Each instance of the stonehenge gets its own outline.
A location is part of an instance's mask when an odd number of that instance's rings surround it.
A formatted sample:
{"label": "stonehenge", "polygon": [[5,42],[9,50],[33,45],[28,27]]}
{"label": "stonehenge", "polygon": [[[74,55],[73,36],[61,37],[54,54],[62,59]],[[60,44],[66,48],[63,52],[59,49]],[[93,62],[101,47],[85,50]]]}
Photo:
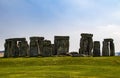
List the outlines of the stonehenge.
{"label": "stonehenge", "polygon": [[4,47],[5,45],[5,50],[4,57],[13,57],[26,56],[27,54],[28,49],[28,45],[26,39],[24,38],[12,38],[10,39],[6,39],[5,42],[6,40]]}
{"label": "stonehenge", "polygon": [[54,39],[54,44],[55,48],[54,46],[55,50],[55,55],[64,55],[68,53],[69,51],[69,36],[55,36]]}
{"label": "stonehenge", "polygon": [[100,55],[100,41],[94,41],[93,52],[93,57],[101,56]]}
{"label": "stonehenge", "polygon": [[43,51],[41,55],[44,57],[52,56],[52,45],[50,40],[45,40],[43,43]]}
{"label": "stonehenge", "polygon": [[80,42],[80,46],[79,53],[82,54],[90,56],[92,55],[93,43],[93,38],[92,40],[93,34],[83,33],[82,32]]}
{"label": "stonehenge", "polygon": [[103,43],[102,52],[102,56],[115,56],[115,50],[114,46],[113,39],[104,39]]}
{"label": "stonehenge", "polygon": [[[53,43],[49,40],[45,40],[45,38],[43,37],[36,37],[35,36],[28,38],[30,39],[30,43],[28,45],[28,41],[27,43],[26,38],[10,38],[5,40],[4,48],[5,47],[4,57],[35,57],[39,56],[46,57],[54,56],[65,55],[67,56],[69,54],[69,50],[70,42],[69,44],[70,37],[68,36],[54,36],[54,43]],[[100,41],[93,41],[92,36],[93,38],[93,34],[87,33],[83,33],[81,34],[80,45],[79,51],[77,54],[77,52],[72,54],[73,56],[78,57],[91,56],[95,57],[104,56],[115,56],[115,48],[114,43],[112,38],[110,38],[104,39],[102,49],[102,53],[100,49],[101,44],[100,46]]]}
{"label": "stonehenge", "polygon": [[30,37],[30,51],[29,56],[33,57],[41,55],[43,51],[43,45],[44,37]]}

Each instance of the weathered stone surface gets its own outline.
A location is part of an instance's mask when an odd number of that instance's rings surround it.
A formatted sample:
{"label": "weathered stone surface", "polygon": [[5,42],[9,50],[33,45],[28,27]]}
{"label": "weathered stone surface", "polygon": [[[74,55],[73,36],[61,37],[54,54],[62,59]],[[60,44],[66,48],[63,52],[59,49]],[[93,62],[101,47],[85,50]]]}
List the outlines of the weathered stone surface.
{"label": "weathered stone surface", "polygon": [[28,54],[32,57],[41,55],[41,54],[43,50],[43,43],[44,37],[30,37],[30,54]]}
{"label": "weathered stone surface", "polygon": [[25,38],[12,38],[8,39],[5,40],[9,41],[25,41],[27,39]]}
{"label": "weathered stone surface", "polygon": [[27,42],[28,41],[21,41],[18,43],[19,49],[19,56],[22,57],[28,56],[28,50],[29,52],[28,48],[29,50],[29,46]]}
{"label": "weathered stone surface", "polygon": [[54,44],[51,44],[52,48],[52,55],[53,55],[57,54],[55,52],[55,48]]}
{"label": "weathered stone surface", "polygon": [[5,48],[4,57],[10,57],[10,54],[11,50],[10,52],[11,42],[6,40],[5,44],[4,45]]}
{"label": "weathered stone surface", "polygon": [[14,57],[18,57],[19,55],[19,49],[17,45],[17,41],[12,41],[12,56]]}
{"label": "weathered stone surface", "polygon": [[102,52],[102,56],[114,56],[115,55],[115,51],[114,46],[113,39],[109,38],[111,39],[104,39],[103,44]]}
{"label": "weathered stone surface", "polygon": [[54,38],[55,40],[54,41],[55,51],[55,55],[66,55],[69,51],[69,36],[55,36]]}
{"label": "weathered stone surface", "polygon": [[100,56],[100,42],[98,41],[94,41],[93,54],[94,57]]}
{"label": "weathered stone surface", "polygon": [[109,56],[109,50],[108,43],[105,41],[103,41],[103,45],[102,52],[102,56]]}
{"label": "weathered stone surface", "polygon": [[110,56],[115,56],[115,49],[114,44],[111,40],[110,45]]}
{"label": "weathered stone surface", "polygon": [[40,54],[44,57],[48,57],[52,55],[52,48],[51,41],[49,40],[45,40],[43,44],[43,52]]}
{"label": "weathered stone surface", "polygon": [[93,43],[93,38],[92,40],[93,34],[83,33],[81,35],[80,46],[79,53],[82,54],[88,55],[92,55]]}
{"label": "weathered stone surface", "polygon": [[19,48],[18,42],[21,41],[19,42],[23,42],[27,39],[23,38],[12,38],[4,40],[6,41],[4,46],[5,48],[5,52],[4,57],[18,57],[19,55],[19,51],[20,53]]}

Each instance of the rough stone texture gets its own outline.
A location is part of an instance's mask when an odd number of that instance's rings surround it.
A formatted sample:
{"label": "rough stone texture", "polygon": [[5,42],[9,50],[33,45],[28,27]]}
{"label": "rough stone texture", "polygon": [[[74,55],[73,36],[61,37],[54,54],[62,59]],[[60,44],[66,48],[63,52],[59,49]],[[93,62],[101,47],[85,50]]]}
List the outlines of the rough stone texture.
{"label": "rough stone texture", "polygon": [[11,53],[10,49],[11,45],[11,41],[6,40],[4,46],[5,48],[4,57],[10,57],[10,51]]}
{"label": "rough stone texture", "polygon": [[29,50],[29,46],[27,42],[28,41],[22,41],[18,43],[19,49],[19,56],[22,57],[28,56],[28,50],[29,52],[28,48]]}
{"label": "rough stone texture", "polygon": [[55,48],[54,44],[51,44],[52,48],[52,55],[53,55],[57,54],[55,53],[55,49],[54,46]]}
{"label": "rough stone texture", "polygon": [[17,45],[17,41],[12,41],[12,56],[14,57],[18,57],[19,55],[19,49]]}
{"label": "rough stone texture", "polygon": [[114,43],[112,42],[110,42],[110,56],[115,56],[115,50]]}
{"label": "rough stone texture", "polygon": [[94,41],[93,54],[94,57],[100,56],[100,42],[98,41]]}
{"label": "rough stone texture", "polygon": [[38,54],[41,55],[43,51],[43,49],[44,37],[39,37],[38,44],[39,44],[38,47],[39,45]]}
{"label": "rough stone texture", "polygon": [[49,40],[45,40],[43,44],[43,51],[41,55],[44,57],[48,57],[52,55],[52,48],[51,41]]}
{"label": "rough stone texture", "polygon": [[54,38],[55,40],[54,41],[55,51],[55,55],[66,55],[69,51],[69,36],[55,36]]}
{"label": "rough stone texture", "polygon": [[[4,44],[5,50],[4,57],[18,57],[19,55],[19,51],[20,53],[18,42],[23,42],[27,39],[23,38],[12,38],[10,39],[6,39],[5,42],[5,46]],[[26,47],[26,49],[27,49],[27,48]]]}
{"label": "rough stone texture", "polygon": [[113,39],[109,38],[111,39],[104,39],[103,44],[102,52],[102,56],[114,56],[115,55],[115,51],[114,46]]}
{"label": "rough stone texture", "polygon": [[41,55],[41,54],[43,50],[43,43],[44,37],[30,37],[30,54],[28,54],[32,57],[38,56]]}
{"label": "rough stone texture", "polygon": [[92,40],[93,34],[83,33],[81,35],[80,46],[79,53],[82,54],[88,55],[92,55],[93,43],[93,38]]}

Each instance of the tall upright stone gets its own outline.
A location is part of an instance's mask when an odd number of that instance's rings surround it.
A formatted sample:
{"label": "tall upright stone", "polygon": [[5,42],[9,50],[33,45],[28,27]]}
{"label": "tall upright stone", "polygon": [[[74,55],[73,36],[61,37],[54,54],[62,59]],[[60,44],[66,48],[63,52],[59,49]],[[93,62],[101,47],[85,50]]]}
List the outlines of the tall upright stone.
{"label": "tall upright stone", "polygon": [[92,55],[93,43],[93,38],[92,40],[93,34],[83,33],[81,35],[80,46],[79,53],[82,54],[88,55]]}
{"label": "tall upright stone", "polygon": [[54,45],[55,51],[55,55],[66,55],[69,51],[69,36],[55,36],[54,39]]}
{"label": "tall upright stone", "polygon": [[52,55],[53,55],[57,54],[55,52],[55,48],[54,44],[51,44],[52,48]]}
{"label": "tall upright stone", "polygon": [[44,57],[47,57],[52,56],[52,48],[51,41],[49,40],[44,40],[43,45],[43,52],[40,54]]}
{"label": "tall upright stone", "polygon": [[104,39],[103,44],[102,52],[102,56],[114,56],[115,55],[115,51],[114,46],[113,39],[109,38],[110,39]]}
{"label": "tall upright stone", "polygon": [[94,57],[100,56],[100,42],[98,41],[94,41],[93,54]]}
{"label": "tall upright stone", "polygon": [[10,51],[11,53],[10,49],[11,45],[11,41],[5,40],[4,48],[5,47],[4,57],[10,57]]}
{"label": "tall upright stone", "polygon": [[17,43],[17,41],[13,40],[12,43],[11,47],[12,45],[12,56],[14,57],[18,57],[19,55],[19,49]]}
{"label": "tall upright stone", "polygon": [[39,49],[38,54],[41,55],[43,51],[44,38],[45,37],[39,37],[38,42],[39,46],[38,44],[39,48],[38,51]]}
{"label": "tall upright stone", "polygon": [[44,37],[30,37],[30,56],[32,57],[41,55],[43,48],[43,43]]}
{"label": "tall upright stone", "polygon": [[18,43],[19,49],[19,56],[22,57],[28,56],[28,50],[29,52],[28,48],[29,50],[29,46],[27,42],[28,41],[21,41]]}
{"label": "tall upright stone", "polygon": [[110,44],[110,56],[115,56],[115,49],[113,41],[111,41]]}

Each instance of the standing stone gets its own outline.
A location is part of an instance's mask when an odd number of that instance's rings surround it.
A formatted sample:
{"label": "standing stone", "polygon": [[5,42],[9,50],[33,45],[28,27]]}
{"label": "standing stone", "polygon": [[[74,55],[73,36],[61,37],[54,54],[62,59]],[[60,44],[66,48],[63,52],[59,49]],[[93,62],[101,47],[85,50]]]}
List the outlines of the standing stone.
{"label": "standing stone", "polygon": [[21,41],[21,42],[27,40],[24,38],[9,38],[11,39],[6,39],[5,42],[4,48],[5,46],[5,52],[4,57],[18,57],[19,55],[19,51],[20,53],[19,48],[18,42]]}
{"label": "standing stone", "polygon": [[51,41],[47,40],[45,40],[43,44],[43,51],[41,55],[44,57],[48,57],[52,55],[52,48]]}
{"label": "standing stone", "polygon": [[9,57],[10,47],[10,41],[6,40],[4,46],[5,48],[4,57]]}
{"label": "standing stone", "polygon": [[110,56],[115,56],[115,50],[113,41],[111,41],[110,44]]}
{"label": "standing stone", "polygon": [[82,37],[80,41],[80,46],[79,53],[82,54],[88,55],[92,55],[93,43],[93,38],[92,40],[93,34],[82,33],[81,36]]}
{"label": "standing stone", "polygon": [[38,54],[41,55],[43,51],[43,49],[44,37],[39,37],[38,40],[38,45],[39,49],[38,50]]}
{"label": "standing stone", "polygon": [[54,44],[55,50],[55,55],[66,55],[69,51],[69,36],[55,36]]}
{"label": "standing stone", "polygon": [[54,44],[51,44],[52,48],[52,55],[53,55],[57,54],[55,52],[55,48]]}
{"label": "standing stone", "polygon": [[115,51],[114,46],[113,39],[104,39],[103,43],[102,56],[114,56],[115,55]]}
{"label": "standing stone", "polygon": [[94,41],[93,54],[94,57],[100,56],[100,42],[98,41]]}
{"label": "standing stone", "polygon": [[44,37],[30,37],[30,56],[33,56],[31,57],[36,56],[42,55],[41,54],[43,50],[43,43]]}
{"label": "standing stone", "polygon": [[103,45],[102,52],[102,56],[109,56],[109,49],[108,44],[109,46],[108,42],[104,41],[103,40]]}
{"label": "standing stone", "polygon": [[20,57],[24,57],[28,55],[28,51],[29,47],[27,41],[21,41],[18,43],[19,49],[19,55]]}
{"label": "standing stone", "polygon": [[34,39],[35,38],[30,38],[30,55],[31,57],[38,56],[38,50],[39,48],[38,44],[38,40]]}
{"label": "standing stone", "polygon": [[17,43],[18,42],[13,40],[12,43],[12,57],[18,57],[19,55],[19,49]]}

